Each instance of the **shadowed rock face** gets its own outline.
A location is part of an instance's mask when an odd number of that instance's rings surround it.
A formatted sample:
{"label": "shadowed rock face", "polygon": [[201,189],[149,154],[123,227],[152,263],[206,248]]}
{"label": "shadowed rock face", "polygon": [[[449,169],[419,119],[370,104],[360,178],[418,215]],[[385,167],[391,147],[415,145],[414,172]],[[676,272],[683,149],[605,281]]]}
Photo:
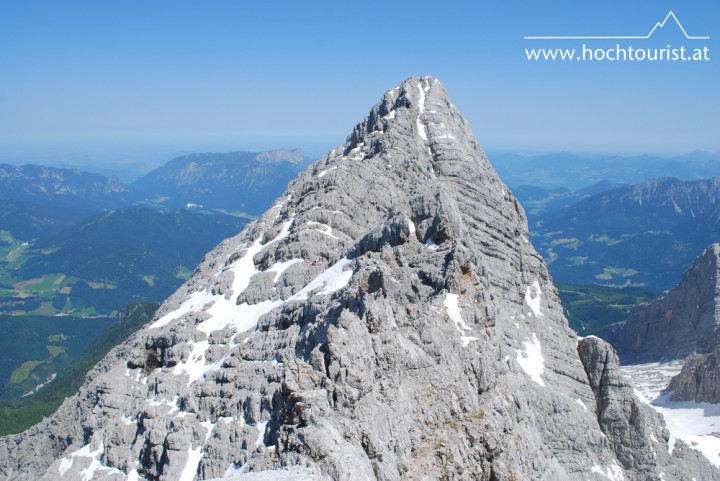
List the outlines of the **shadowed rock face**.
{"label": "shadowed rock face", "polygon": [[56,415],[23,434],[4,438],[0,444],[0,479],[111,479],[184,480],[221,478],[241,480],[278,479],[389,480],[412,479],[546,480],[657,479],[720,479],[719,472],[681,442],[668,454],[668,435],[660,420],[608,371],[612,350],[605,344],[580,343],[568,327],[546,267],[529,242],[525,213],[497,176],[438,80],[414,77],[389,90],[347,140],[301,174],[271,209],[237,236],[225,241],[205,257],[191,280],[166,301],[153,322],[110,353],[93,371],[79,394],[65,402]]}
{"label": "shadowed rock face", "polygon": [[671,401],[690,401],[716,403],[720,403],[720,345],[711,353],[692,357],[688,362],[684,364],[682,370],[677,376],[673,377],[667,389],[672,392]]}
{"label": "shadowed rock face", "polygon": [[684,274],[679,284],[656,300],[633,309],[626,321],[611,326],[598,335],[613,345],[624,362],[644,362],[679,359],[683,359],[693,354],[707,354],[720,344],[720,244],[716,243],[707,248]]}

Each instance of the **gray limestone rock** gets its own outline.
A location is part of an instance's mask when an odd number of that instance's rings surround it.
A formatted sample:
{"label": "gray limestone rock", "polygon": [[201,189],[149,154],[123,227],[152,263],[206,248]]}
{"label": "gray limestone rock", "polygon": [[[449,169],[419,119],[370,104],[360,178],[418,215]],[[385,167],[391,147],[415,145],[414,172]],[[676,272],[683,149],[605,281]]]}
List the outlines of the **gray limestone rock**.
{"label": "gray limestone rock", "polygon": [[634,308],[630,313],[626,321],[610,326],[598,334],[613,345],[624,362],[644,362],[683,359],[693,354],[707,354],[720,344],[720,244],[715,243],[705,250],[685,273],[678,285],[654,301]]}
{"label": "gray limestone rock", "polygon": [[[669,443],[669,432],[665,429],[662,416],[649,406],[637,400],[633,393],[633,388],[621,373],[619,358],[611,345],[597,337],[591,336],[578,341],[578,351],[596,400],[595,408],[599,425],[606,436],[622,468],[636,471],[638,477],[632,479],[653,479],[653,466],[658,464],[658,457],[663,458],[662,464],[666,465],[665,474],[666,479],[683,479],[683,477],[702,479],[705,474],[702,469],[696,469],[693,464],[685,465],[678,469],[667,450],[657,451],[655,441],[660,439],[664,443]],[[699,456],[686,453],[689,449],[685,444],[675,446],[679,454],[691,455],[698,460]]]}
{"label": "gray limestone rock", "polygon": [[690,401],[716,403],[720,403],[720,346],[718,346],[709,354],[693,356],[684,364],[680,373],[672,378],[667,390],[672,392],[671,401]]}
{"label": "gray limestone rock", "polygon": [[0,439],[0,480],[118,479],[158,481],[206,479],[449,480],[599,480],[720,479],[720,472],[694,451],[679,444],[670,455],[661,419],[644,409],[618,377],[607,346],[583,341],[581,357],[576,336],[569,328],[545,265],[529,241],[525,212],[496,174],[440,82],[428,77],[415,77],[388,91],[346,141],[303,172],[271,209],[234,238],[226,240],[204,258],[192,278],[161,306],[154,321],[116,348],[93,369],[79,394],[67,400],[56,414],[25,433]]}

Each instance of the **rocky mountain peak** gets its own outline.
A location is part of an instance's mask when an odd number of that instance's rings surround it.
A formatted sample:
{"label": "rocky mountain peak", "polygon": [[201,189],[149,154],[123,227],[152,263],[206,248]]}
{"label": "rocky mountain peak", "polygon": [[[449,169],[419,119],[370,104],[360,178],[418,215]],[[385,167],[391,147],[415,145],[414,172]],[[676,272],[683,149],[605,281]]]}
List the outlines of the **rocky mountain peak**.
{"label": "rocky mountain peak", "polygon": [[609,327],[599,335],[612,344],[625,361],[653,361],[683,359],[693,354],[707,354],[720,344],[720,243],[715,243],[706,249],[683,275],[679,284],[654,301],[637,307],[631,311],[626,321]]}
{"label": "rocky mountain peak", "polygon": [[358,480],[443,479],[592,479],[718,479],[718,471],[680,441],[668,452],[669,436],[661,421],[626,388],[603,370],[612,359],[611,348],[599,340],[584,343],[583,355],[578,354],[578,338],[568,327],[546,267],[529,242],[525,213],[497,176],[440,82],[430,77],[412,77],[386,93],[344,143],[301,173],[268,211],[238,235],[223,242],[203,259],[191,279],[163,304],[152,323],[115,349],[94,369],[78,395],[66,401],[55,415],[24,434],[4,438],[0,444],[0,479],[115,479],[119,480],[270,479]]}

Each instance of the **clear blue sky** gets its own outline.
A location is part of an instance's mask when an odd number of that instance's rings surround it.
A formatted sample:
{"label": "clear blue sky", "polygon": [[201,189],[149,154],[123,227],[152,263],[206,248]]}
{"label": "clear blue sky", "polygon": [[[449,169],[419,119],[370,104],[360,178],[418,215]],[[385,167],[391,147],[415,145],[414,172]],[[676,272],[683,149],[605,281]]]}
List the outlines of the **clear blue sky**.
{"label": "clear blue sky", "polygon": [[[478,141],[487,149],[639,153],[674,153],[700,149],[720,152],[720,4],[717,0],[543,1],[444,2],[430,1],[249,1],[115,0],[71,1],[3,0],[0,4],[0,161],[29,156],[82,155],[111,159],[113,151],[241,150],[299,146],[317,154],[341,142],[386,90],[409,76],[429,74],[443,80],[455,104],[470,121]],[[528,35],[644,35],[672,9],[690,35],[711,36],[707,41],[686,41],[675,31],[666,31],[661,44],[709,46],[710,62],[663,63],[528,62],[524,48],[578,46],[583,42],[531,42],[522,38]]]}

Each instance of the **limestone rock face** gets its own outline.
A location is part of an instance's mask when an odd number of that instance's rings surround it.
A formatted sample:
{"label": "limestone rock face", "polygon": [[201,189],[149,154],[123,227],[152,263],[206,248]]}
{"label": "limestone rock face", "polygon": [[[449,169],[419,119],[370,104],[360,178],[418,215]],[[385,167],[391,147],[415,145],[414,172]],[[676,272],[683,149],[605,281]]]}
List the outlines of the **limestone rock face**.
{"label": "limestone rock face", "polygon": [[[578,353],[587,373],[590,385],[595,395],[598,420],[614,451],[622,467],[631,467],[638,472],[649,472],[657,462],[657,457],[667,457],[667,451],[660,453],[655,450],[653,440],[660,439],[667,443],[670,434],[664,427],[662,416],[649,406],[636,402],[632,387],[626,378],[621,374],[619,358],[610,344],[593,336],[578,341]],[[664,471],[665,479],[681,479],[689,473],[683,472],[690,468],[684,464],[679,466],[669,466]],[[677,457],[684,457],[692,459],[691,466],[702,459],[700,454],[684,446],[674,453]],[[692,477],[699,479],[704,474],[700,471],[695,471]]]}
{"label": "limestone rock face", "polygon": [[0,440],[0,480],[181,480],[208,479],[257,480],[595,480],[720,479],[719,471],[679,441],[670,454],[662,421],[638,401],[618,376],[613,351],[603,342],[579,341],[568,325],[544,264],[529,242],[525,213],[493,169],[439,81],[417,76],[388,91],[346,141],[302,173],[264,216],[208,254],[188,282],[163,304],[152,323],[112,351],[92,372],[78,395],[67,400],[57,413],[29,431]]}
{"label": "limestone rock face", "polygon": [[677,286],[656,300],[633,309],[626,321],[611,326],[598,335],[613,345],[624,362],[646,362],[679,359],[683,359],[693,354],[707,354],[720,344],[720,243],[715,243],[706,249],[686,272]]}
{"label": "limestone rock face", "polygon": [[671,401],[690,401],[716,403],[720,403],[720,346],[718,346],[709,354],[693,356],[683,366],[682,370],[677,376],[673,377],[667,389],[672,392]]}

